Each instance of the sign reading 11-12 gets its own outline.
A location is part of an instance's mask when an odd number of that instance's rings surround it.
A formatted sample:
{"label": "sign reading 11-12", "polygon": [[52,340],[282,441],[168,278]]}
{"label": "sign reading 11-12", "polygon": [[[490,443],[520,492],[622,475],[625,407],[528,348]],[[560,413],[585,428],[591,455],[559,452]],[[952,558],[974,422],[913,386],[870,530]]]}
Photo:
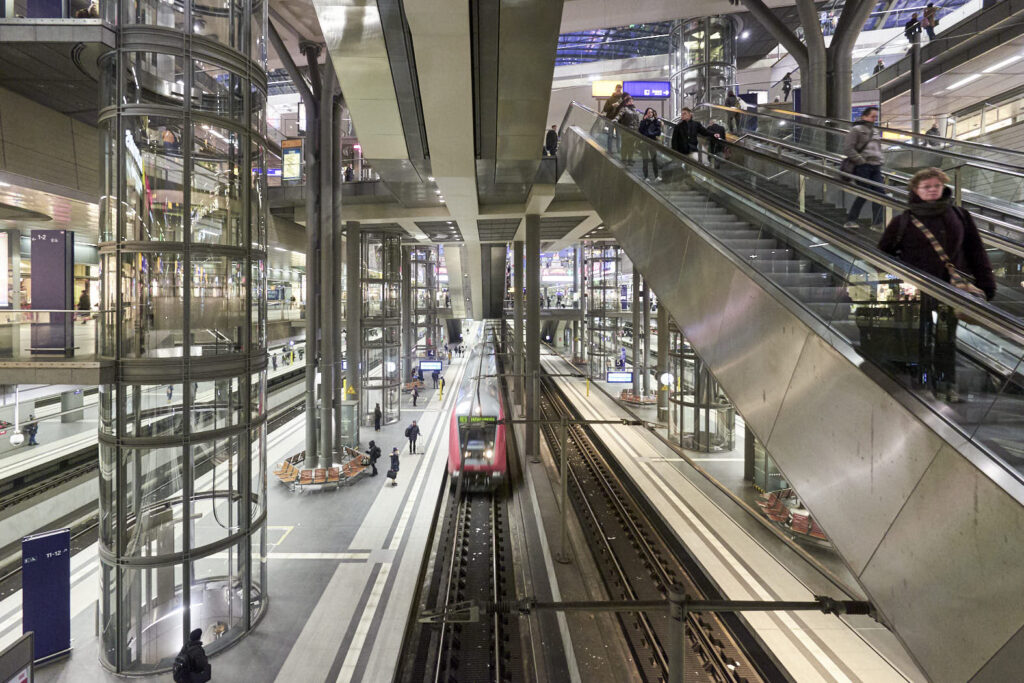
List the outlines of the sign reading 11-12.
{"label": "sign reading 11-12", "polygon": [[671,91],[671,85],[670,81],[623,81],[623,91],[634,98],[641,99],[669,99]]}

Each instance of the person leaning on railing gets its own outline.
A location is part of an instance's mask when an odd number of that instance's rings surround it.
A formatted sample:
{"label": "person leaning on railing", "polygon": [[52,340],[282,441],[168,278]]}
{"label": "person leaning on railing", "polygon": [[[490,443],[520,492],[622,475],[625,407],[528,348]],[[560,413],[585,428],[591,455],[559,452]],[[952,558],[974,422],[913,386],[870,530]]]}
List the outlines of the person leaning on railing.
{"label": "person leaning on railing", "polygon": [[[918,171],[909,181],[910,197],[908,209],[890,221],[878,244],[879,249],[928,274],[953,284],[962,274],[974,279],[973,285],[982,291],[986,299],[991,300],[996,292],[996,284],[990,263],[975,222],[968,211],[953,204],[946,174],[936,167]],[[957,317],[952,307],[921,292],[919,335],[921,379],[929,383],[937,398],[953,403],[960,401],[956,377],[956,337]]]}

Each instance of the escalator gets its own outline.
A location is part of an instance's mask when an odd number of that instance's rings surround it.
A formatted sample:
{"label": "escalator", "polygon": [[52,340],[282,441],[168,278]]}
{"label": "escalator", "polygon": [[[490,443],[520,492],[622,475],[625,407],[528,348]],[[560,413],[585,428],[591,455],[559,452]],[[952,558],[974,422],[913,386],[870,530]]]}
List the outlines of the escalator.
{"label": "escalator", "polygon": [[[922,168],[937,167],[946,171],[963,202],[972,212],[1005,222],[1017,229],[1018,236],[1024,233],[1024,152],[971,142],[912,133],[908,131],[879,127],[884,158],[883,173],[889,186],[903,189],[911,175]],[[696,111],[696,117],[706,122],[712,119],[733,120],[739,141],[746,146],[768,150],[802,163],[822,164],[836,172],[842,159],[843,142],[852,122],[839,121],[777,109],[766,108],[743,111],[706,103]]]}
{"label": "escalator", "polygon": [[[932,681],[1011,680],[1024,653],[1024,606],[1007,599],[1024,580],[1019,530],[1024,525],[1024,381],[1018,370],[1024,357],[1024,322],[1007,311],[966,297],[948,285],[890,259],[859,238],[830,229],[824,220],[758,189],[759,175],[700,165],[573,104],[562,126],[559,166],[571,175],[736,407],[829,536],[839,554],[875,604],[880,620],[891,628]],[[921,355],[920,328],[941,324],[957,331],[956,345],[944,344],[936,363]],[[665,182],[644,183],[640,160],[657,158]],[[961,320],[956,328],[949,324],[946,307],[957,309]]]}

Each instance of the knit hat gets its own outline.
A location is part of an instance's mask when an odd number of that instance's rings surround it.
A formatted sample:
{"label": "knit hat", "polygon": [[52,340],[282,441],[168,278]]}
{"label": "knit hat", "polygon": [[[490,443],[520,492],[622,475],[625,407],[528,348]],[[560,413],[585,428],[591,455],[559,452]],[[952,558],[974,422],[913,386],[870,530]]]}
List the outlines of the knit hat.
{"label": "knit hat", "polygon": [[189,637],[190,641],[200,641],[202,636],[203,630],[199,628],[192,630]]}

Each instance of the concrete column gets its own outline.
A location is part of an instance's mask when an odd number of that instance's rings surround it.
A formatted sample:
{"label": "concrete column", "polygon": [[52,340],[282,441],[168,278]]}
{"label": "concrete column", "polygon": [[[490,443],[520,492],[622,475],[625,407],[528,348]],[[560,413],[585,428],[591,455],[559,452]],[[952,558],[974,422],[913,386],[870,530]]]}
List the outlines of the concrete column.
{"label": "concrete column", "polygon": [[587,313],[589,302],[587,294],[588,287],[587,278],[588,276],[584,268],[583,248],[578,247],[576,251],[576,270],[580,273],[579,282],[580,286],[579,291],[579,306],[581,318],[579,325],[579,357],[585,364],[588,360],[588,347],[586,341],[588,333],[587,324]]}
{"label": "concrete column", "polygon": [[402,246],[401,251],[401,262],[402,278],[400,295],[401,299],[401,353],[403,360],[401,372],[402,383],[408,381],[413,367],[413,349],[415,342],[412,317],[411,292],[412,266],[410,255],[413,248]]}
{"label": "concrete column", "polygon": [[344,167],[340,151],[343,134],[343,107],[341,95],[334,95],[332,117],[333,121],[332,134],[333,163],[332,190],[333,205],[331,217],[332,221],[333,245],[332,257],[333,271],[331,293],[331,307],[333,335],[332,340],[334,352],[330,361],[334,369],[334,453],[341,454],[342,416],[341,407],[344,396],[342,366],[343,351],[341,343],[342,319],[341,305],[343,288],[341,274],[343,260],[342,185],[344,174]]}
{"label": "concrete column", "polygon": [[306,139],[305,143],[306,177],[306,229],[307,237],[305,306],[306,340],[305,356],[306,376],[305,412],[306,416],[304,468],[315,468],[317,464],[317,422],[316,377],[318,346],[320,285],[319,276],[319,209],[321,188],[319,166],[319,99],[316,107],[306,107]]}
{"label": "concrete column", "polygon": [[[348,387],[355,390],[355,399],[361,400],[359,365],[361,357],[361,288],[360,275],[361,243],[359,222],[349,220],[346,224],[346,265],[347,269],[346,280],[347,293],[346,326],[347,345],[346,354],[347,365],[346,378]],[[361,407],[357,407],[357,414],[360,418],[357,423],[361,422],[362,412]]]}
{"label": "concrete column", "polygon": [[669,341],[670,337],[669,326],[669,318],[667,310],[660,302],[657,313],[658,341],[657,375],[658,379],[658,421],[663,422],[668,422],[669,400],[669,394],[673,387],[661,387],[660,382],[661,375],[669,371]]}
{"label": "concrete column", "polygon": [[641,369],[639,364],[640,356],[640,347],[642,339],[642,333],[640,329],[641,322],[640,301],[641,278],[635,264],[632,264],[632,306],[631,310],[632,316],[632,367],[633,373],[632,392],[638,396],[641,392]]}
{"label": "concrete column", "polygon": [[645,278],[643,286],[643,323],[643,348],[642,365],[643,375],[642,388],[645,396],[650,394],[650,364],[651,356],[650,352],[651,336],[651,291]]}
{"label": "concrete column", "polygon": [[[7,255],[9,260],[11,280],[8,284],[9,288],[9,303],[11,311],[15,311],[21,308],[20,289],[20,257],[21,253],[20,238],[21,232],[16,229],[2,231],[8,236]],[[0,327],[0,358],[16,358],[20,352],[20,326],[16,317],[12,317],[11,322]],[[0,320],[4,320],[3,316],[0,316]],[[101,326],[97,324],[97,331]]]}
{"label": "concrete column", "polygon": [[60,396],[61,404],[61,423],[71,423],[81,421],[84,417],[84,394],[80,391],[68,391],[62,392]]}
{"label": "concrete column", "polygon": [[[911,103],[912,131],[919,134],[921,130],[920,101],[921,103],[921,39],[920,32],[914,36],[914,40],[911,47],[911,88],[910,95]],[[918,144],[915,139],[914,144]]]}
{"label": "concrete column", "polygon": [[513,346],[514,360],[513,364],[514,374],[515,399],[521,410],[524,406],[524,380],[523,375],[525,371],[523,353],[523,325],[524,305],[523,298],[524,242],[514,240],[513,245],[514,317],[514,341]]}
{"label": "concrete column", "polygon": [[323,88],[320,100],[320,141],[320,162],[319,166],[320,198],[320,277],[319,315],[321,336],[319,353],[320,385],[320,438],[319,467],[327,468],[333,464],[334,392],[334,317],[333,282],[337,275],[333,258],[334,252],[333,243],[334,237],[333,226],[335,157],[340,155],[340,149],[334,149],[334,76],[333,61],[327,58],[323,79]]}
{"label": "concrete column", "polygon": [[525,350],[526,362],[526,411],[530,422],[526,427],[528,457],[539,457],[540,452],[539,399],[540,300],[540,215],[529,213],[526,217],[526,236],[525,253],[526,271],[525,275],[526,297],[526,346]]}

